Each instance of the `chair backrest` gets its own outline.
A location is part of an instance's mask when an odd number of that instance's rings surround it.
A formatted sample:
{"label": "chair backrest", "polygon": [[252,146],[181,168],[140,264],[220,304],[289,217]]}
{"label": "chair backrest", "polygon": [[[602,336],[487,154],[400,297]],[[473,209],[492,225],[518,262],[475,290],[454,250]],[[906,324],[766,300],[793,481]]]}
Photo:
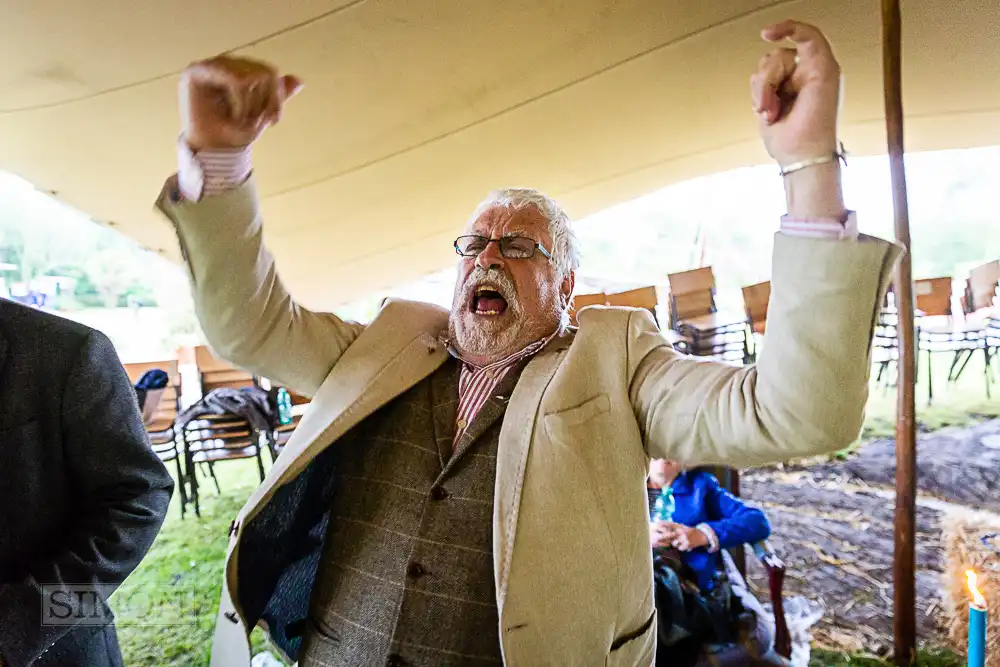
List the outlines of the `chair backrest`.
{"label": "chair backrest", "polygon": [[195,348],[195,359],[200,377],[202,393],[204,396],[213,389],[222,388],[239,388],[255,386],[256,382],[254,376],[247,371],[237,368],[215,356],[207,346],[200,346]]}
{"label": "chair backrest", "polygon": [[715,297],[715,283],[714,272],[710,266],[667,275],[670,293],[670,306],[671,328],[676,327],[679,322],[684,320],[703,316],[716,312]]}
{"label": "chair backrest", "polygon": [[672,328],[676,327],[679,322],[712,314],[716,311],[714,292],[708,291],[702,291],[678,295],[670,294],[670,311]]}
{"label": "chair backrest", "polygon": [[968,281],[967,302],[967,308],[971,312],[992,306],[996,297],[998,285],[1000,281],[1000,260],[995,260],[975,268],[970,273]]}
{"label": "chair backrest", "polygon": [[177,360],[164,360],[123,364],[130,381],[134,384],[148,371],[156,369],[164,371],[168,377],[168,384],[164,389],[156,408],[147,424],[147,430],[151,432],[158,432],[165,431],[172,427],[180,408],[181,384],[181,377]]}
{"label": "chair backrest", "polygon": [[668,274],[668,281],[671,294],[675,296],[708,290],[714,290],[716,286],[713,269],[710,267],[704,267],[696,269]]}
{"label": "chair backrest", "polygon": [[608,294],[606,296],[608,305],[629,307],[645,309],[651,313],[656,321],[656,310],[658,303],[658,298],[657,291],[655,286],[647,286],[623,292]]}
{"label": "chair backrest", "polygon": [[585,307],[593,305],[608,305],[608,296],[602,292],[591,294],[580,294],[574,295],[572,304],[569,313],[571,324],[575,326],[577,324],[576,313]]}
{"label": "chair backrest", "polygon": [[771,289],[769,280],[752,285],[743,287],[742,292],[745,310],[748,319],[754,330],[762,332],[766,321]]}
{"label": "chair backrest", "polygon": [[213,459],[228,458],[244,458],[255,455],[260,444],[257,433],[247,419],[233,414],[213,415],[204,415],[187,423],[183,431],[183,439],[189,450],[203,453],[215,452],[220,455],[208,456]]}
{"label": "chair backrest", "polygon": [[949,277],[940,277],[938,278],[921,279],[915,281],[915,304],[917,309],[927,316],[948,316],[952,314],[951,304],[953,279]]}

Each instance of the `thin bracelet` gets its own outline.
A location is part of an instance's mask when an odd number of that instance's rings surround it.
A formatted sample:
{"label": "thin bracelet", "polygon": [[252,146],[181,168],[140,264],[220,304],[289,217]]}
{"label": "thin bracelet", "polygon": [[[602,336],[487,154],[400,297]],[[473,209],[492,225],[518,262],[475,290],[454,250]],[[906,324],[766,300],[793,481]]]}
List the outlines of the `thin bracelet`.
{"label": "thin bracelet", "polygon": [[794,172],[810,167],[833,162],[840,160],[846,167],[847,163],[847,152],[842,143],[839,143],[839,150],[831,154],[815,158],[799,161],[785,167],[779,167],[779,175],[784,177]]}

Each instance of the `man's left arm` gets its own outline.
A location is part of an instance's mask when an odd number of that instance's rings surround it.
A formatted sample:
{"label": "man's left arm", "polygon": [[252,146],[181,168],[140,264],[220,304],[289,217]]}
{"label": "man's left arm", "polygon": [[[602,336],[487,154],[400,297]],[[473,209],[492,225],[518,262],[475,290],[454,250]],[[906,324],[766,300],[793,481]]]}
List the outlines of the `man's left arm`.
{"label": "man's left arm", "polygon": [[[68,523],[59,543],[52,545],[52,558],[33,564],[28,575],[21,581],[0,585],[0,651],[8,667],[21,667],[32,663],[73,626],[41,624],[42,587],[76,591],[82,586],[97,593],[102,604],[136,567],[153,542],[164,519],[174,482],[149,444],[133,389],[109,340],[99,332],[92,332],[83,344],[65,385],[61,417],[68,482],[76,489],[77,520]],[[73,599],[63,594],[60,604]]]}
{"label": "man's left arm", "polygon": [[648,315],[638,312],[631,317],[629,339],[630,397],[650,456],[678,460],[686,464],[712,463],[741,467],[833,451],[851,444],[860,432],[867,400],[871,345],[875,324],[900,248],[882,240],[857,236],[855,217],[844,208],[836,123],[840,97],[840,70],[828,42],[816,28],[790,20],[766,29],[762,36],[773,43],[791,39],[795,48],[778,48],[763,58],[751,80],[751,94],[763,143],[782,171],[788,212],[775,239],[767,333],[764,348],[756,365],[742,368],[678,357],[662,339]]}

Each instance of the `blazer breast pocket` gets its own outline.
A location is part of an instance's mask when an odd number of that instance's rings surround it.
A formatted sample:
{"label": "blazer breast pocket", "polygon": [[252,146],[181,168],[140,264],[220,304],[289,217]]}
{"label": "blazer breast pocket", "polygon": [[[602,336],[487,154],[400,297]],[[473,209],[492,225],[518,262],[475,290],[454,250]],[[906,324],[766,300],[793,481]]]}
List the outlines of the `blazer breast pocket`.
{"label": "blazer breast pocket", "polygon": [[576,406],[546,414],[543,419],[545,427],[550,433],[559,430],[583,425],[601,415],[609,413],[611,408],[609,395],[602,393],[587,400]]}

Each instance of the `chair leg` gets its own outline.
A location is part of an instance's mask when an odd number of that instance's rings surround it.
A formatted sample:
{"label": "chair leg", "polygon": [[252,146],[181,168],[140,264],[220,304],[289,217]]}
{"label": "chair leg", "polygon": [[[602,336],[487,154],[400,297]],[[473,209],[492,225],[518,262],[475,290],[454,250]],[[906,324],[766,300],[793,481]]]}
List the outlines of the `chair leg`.
{"label": "chair leg", "polygon": [[193,456],[187,450],[185,446],[185,457],[188,481],[190,485],[191,499],[194,504],[195,513],[196,517],[200,518],[200,497],[197,478],[197,468],[196,464],[193,460]]}
{"label": "chair leg", "polygon": [[175,458],[175,462],[177,471],[178,483],[180,498],[180,509],[182,521],[184,519],[186,512],[186,506],[188,502],[187,492],[185,488],[186,480],[182,470],[180,453],[179,452]]}
{"label": "chair leg", "polygon": [[[949,382],[957,382],[973,355],[974,351],[972,350],[964,350],[956,353],[956,358],[956,363],[960,355],[963,359],[963,360],[956,373],[949,373]],[[952,367],[954,370],[954,362]]]}
{"label": "chair leg", "polygon": [[216,474],[214,470],[214,462],[209,461],[208,464],[210,475],[214,483],[217,490],[217,494],[221,496],[221,491],[218,480]]}
{"label": "chair leg", "polygon": [[268,451],[272,466],[275,463],[278,455],[277,449],[278,443],[278,436],[276,432],[273,432],[266,437]]}
{"label": "chair leg", "polygon": [[927,358],[927,364],[928,390],[928,405],[931,405],[933,401],[933,383],[932,360],[932,352],[928,349]]}
{"label": "chair leg", "polygon": [[990,374],[991,366],[991,354],[988,345],[983,347],[984,355],[984,374],[986,389],[986,396],[988,400],[991,399],[991,378]]}
{"label": "chair leg", "polygon": [[262,435],[258,434],[256,452],[256,458],[258,469],[260,482],[263,482],[265,478],[265,473],[263,461],[263,454],[262,450],[264,447],[261,442]]}

